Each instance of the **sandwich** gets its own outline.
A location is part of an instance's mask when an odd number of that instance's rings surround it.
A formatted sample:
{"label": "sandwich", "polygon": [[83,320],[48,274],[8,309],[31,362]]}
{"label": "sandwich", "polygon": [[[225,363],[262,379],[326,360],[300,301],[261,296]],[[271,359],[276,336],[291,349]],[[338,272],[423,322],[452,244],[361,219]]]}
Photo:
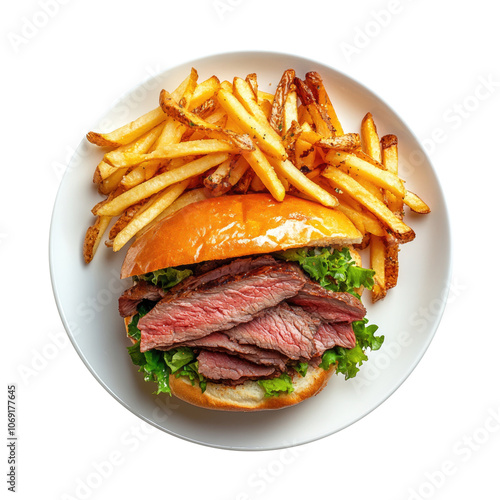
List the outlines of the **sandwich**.
{"label": "sandwich", "polygon": [[190,204],[152,226],[133,242],[127,251],[121,271],[121,279],[132,279],[133,284],[119,297],[119,312],[124,319],[128,336],[133,343],[128,349],[133,362],[144,375],[145,380],[156,384],[156,392],[170,394],[196,406],[225,411],[252,411],[284,408],[301,402],[319,393],[335,372],[349,378],[355,376],[370,350],[380,349],[384,337],[375,335],[378,326],[368,324],[365,307],[361,301],[362,290],[373,286],[373,270],[362,268],[355,247],[361,243],[362,235],[342,212],[289,194],[279,203],[269,194],[253,193],[210,198]]}

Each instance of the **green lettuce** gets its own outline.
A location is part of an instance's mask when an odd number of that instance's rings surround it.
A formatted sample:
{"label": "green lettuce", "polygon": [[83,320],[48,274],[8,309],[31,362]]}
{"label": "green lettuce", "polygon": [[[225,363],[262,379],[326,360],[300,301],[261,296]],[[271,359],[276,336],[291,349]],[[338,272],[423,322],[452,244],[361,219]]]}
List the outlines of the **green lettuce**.
{"label": "green lettuce", "polygon": [[265,390],[265,397],[278,396],[283,393],[290,393],[294,391],[294,389],[291,376],[286,373],[283,373],[278,377],[271,379],[258,380],[258,384]]}
{"label": "green lettuce", "polygon": [[166,291],[179,283],[186,278],[193,274],[192,270],[187,268],[185,269],[180,269],[171,267],[169,268],[162,269],[134,277],[135,280],[143,280],[161,286],[165,292]]}
{"label": "green lettuce", "polygon": [[318,247],[314,248],[308,248],[290,249],[277,253],[277,256],[285,260],[297,262],[307,274],[325,288],[334,292],[347,292],[359,298],[359,294],[354,290],[362,286],[368,289],[372,289],[374,282],[373,277],[375,273],[373,270],[359,267],[352,258],[348,248],[344,248],[341,250],[324,247]]}
{"label": "green lettuce", "polygon": [[362,320],[353,322],[352,324],[356,339],[356,346],[350,349],[338,346],[326,351],[323,355],[320,366],[326,370],[333,364],[339,362],[335,372],[344,374],[346,380],[355,377],[364,361],[368,360],[365,350],[369,349],[373,351],[378,350],[381,346],[384,340],[384,336],[376,336],[374,335],[378,328],[378,325],[368,325],[368,318]]}

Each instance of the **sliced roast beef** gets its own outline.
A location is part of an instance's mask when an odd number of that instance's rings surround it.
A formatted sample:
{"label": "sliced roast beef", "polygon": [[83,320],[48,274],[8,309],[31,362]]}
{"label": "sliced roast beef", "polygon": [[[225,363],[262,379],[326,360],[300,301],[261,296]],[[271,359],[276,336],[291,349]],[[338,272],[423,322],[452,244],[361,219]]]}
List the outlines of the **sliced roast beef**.
{"label": "sliced roast beef", "polygon": [[172,347],[178,347],[185,346],[197,348],[203,348],[209,350],[216,350],[237,355],[247,360],[255,363],[269,366],[273,366],[283,372],[286,368],[286,357],[279,352],[260,348],[255,345],[245,344],[241,344],[229,338],[226,334],[219,332],[215,332],[204,337],[187,341],[181,344],[176,344]]}
{"label": "sliced roast beef", "polygon": [[140,280],[131,287],[123,292],[119,299],[119,312],[122,317],[130,316],[136,313],[136,309],[139,303],[143,300],[157,301],[164,297],[165,293],[161,287],[143,280]]}
{"label": "sliced roast beef", "polygon": [[299,307],[293,307],[283,302],[275,307],[269,308],[256,315],[252,321],[239,324],[225,333],[230,337],[240,343],[254,344],[264,349],[271,349],[279,351],[288,357],[295,360],[302,359],[309,359],[314,355],[315,349],[313,337],[321,321],[312,316]]}
{"label": "sliced roast beef", "polygon": [[339,346],[349,348],[353,348],[356,343],[356,338],[351,323],[343,322],[338,322],[334,323],[322,323],[319,327],[314,337],[314,341],[317,355],[319,356],[323,354],[325,350],[333,348],[335,346]]}
{"label": "sliced roast beef", "polygon": [[251,258],[241,258],[231,261],[201,274],[188,277],[181,282],[172,289],[172,293],[175,293],[186,290],[192,290],[211,281],[217,280],[225,276],[232,276],[245,273],[260,267],[276,264],[275,259],[269,255],[264,255]]}
{"label": "sliced roast beef", "polygon": [[296,295],[287,301],[293,304],[298,305],[307,311],[316,315],[329,322],[350,322],[363,319],[366,313],[366,310],[361,301],[349,293],[343,292],[333,292],[324,288],[319,284],[309,281]]}
{"label": "sliced roast beef", "polygon": [[296,295],[307,279],[296,265],[288,263],[278,263],[271,266],[264,266],[243,274],[232,276],[224,276],[200,286],[194,290],[189,290],[167,295],[149,312],[139,320],[138,327],[141,331],[141,350],[145,351],[153,348],[170,346],[174,344],[206,336],[215,331],[223,331],[245,322],[249,322],[258,313]]}
{"label": "sliced roast beef", "polygon": [[220,381],[228,381],[241,383],[249,379],[257,379],[273,375],[276,370],[272,367],[268,367],[249,362],[238,357],[219,352],[208,351],[202,350],[198,356],[198,372],[209,380]]}

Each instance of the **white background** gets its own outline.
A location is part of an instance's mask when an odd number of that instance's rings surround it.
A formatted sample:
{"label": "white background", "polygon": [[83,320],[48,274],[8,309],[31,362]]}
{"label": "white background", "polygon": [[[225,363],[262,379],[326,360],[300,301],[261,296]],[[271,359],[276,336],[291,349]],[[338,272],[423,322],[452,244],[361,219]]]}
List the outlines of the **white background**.
{"label": "white background", "polygon": [[[498,364],[498,273],[493,243],[497,230],[498,149],[500,86],[498,13],[487,0],[473,2],[388,0],[370,2],[223,0],[160,1],[32,0],[1,3],[1,161],[2,215],[0,225],[1,297],[3,324],[2,389],[7,399],[7,383],[17,384],[18,466],[17,499],[145,498],[152,497],[224,499],[317,498],[428,499],[499,498],[498,467],[500,460],[500,405]],[[384,404],[350,428],[314,443],[280,451],[240,452],[214,449],[183,441],[148,426],[113,399],[89,373],[66,337],[52,295],[48,264],[48,233],[53,202],[66,164],[85,133],[121,94],[161,70],[198,57],[233,50],[273,50],[309,57],[331,66],[364,83],[395,109],[426,147],[446,195],[453,230],[453,275],[447,307],[434,341],[413,374]],[[7,491],[7,447],[2,445],[2,491]],[[3,435],[7,429],[6,416],[2,416]]]}

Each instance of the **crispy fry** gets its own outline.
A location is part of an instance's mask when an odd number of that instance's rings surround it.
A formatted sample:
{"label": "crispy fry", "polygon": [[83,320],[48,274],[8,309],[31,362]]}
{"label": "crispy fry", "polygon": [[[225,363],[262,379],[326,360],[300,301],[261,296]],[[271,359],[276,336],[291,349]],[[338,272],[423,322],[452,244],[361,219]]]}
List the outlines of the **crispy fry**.
{"label": "crispy fry", "polygon": [[[197,108],[201,106],[212,98],[220,87],[220,81],[216,76],[212,76],[212,77],[197,85],[192,94],[189,105],[189,110],[193,111]],[[175,100],[175,97],[172,93],[172,95]]]}
{"label": "crispy fry", "polygon": [[294,122],[298,123],[299,119],[298,114],[298,110],[297,93],[295,89],[295,85],[292,84],[291,88],[287,95],[284,105],[283,114],[283,128],[281,134],[284,135],[288,132]]}
{"label": "crispy fry", "polygon": [[344,135],[344,132],[328,94],[319,73],[312,71],[306,74],[305,80],[314,95],[316,102],[320,105],[321,109],[325,110],[331,124],[335,130],[335,135]]}
{"label": "crispy fry", "polygon": [[258,104],[250,86],[246,81],[236,77],[233,81],[234,94],[249,113],[251,113],[254,117],[273,139],[276,143],[280,142],[281,138],[270,125],[266,115]]}
{"label": "crispy fry", "polygon": [[403,198],[405,191],[403,183],[398,176],[381,168],[374,167],[372,164],[360,158],[356,154],[333,150],[328,153],[325,160],[330,164],[335,166],[339,166],[353,176],[360,176],[368,180],[377,186],[388,190],[397,196]]}
{"label": "crispy fry", "polygon": [[256,148],[253,152],[242,152],[243,155],[265,186],[276,200],[281,201],[285,198],[285,190],[269,161],[260,149]]}
{"label": "crispy fry", "polygon": [[150,228],[162,220],[172,215],[179,210],[190,204],[207,199],[206,190],[203,188],[199,188],[197,189],[193,189],[184,193],[177,198],[173,203],[164,210],[152,221],[142,228],[136,233],[136,237],[139,237]]}
{"label": "crispy fry", "polygon": [[414,231],[390,211],[387,206],[375,197],[353,178],[344,172],[333,166],[329,166],[321,173],[336,187],[338,187],[347,193],[359,202],[371,212],[391,230],[401,242],[408,242],[414,239],[415,235]]}
{"label": "crispy fry", "polygon": [[221,89],[217,92],[217,97],[220,105],[242,130],[250,135],[251,138],[256,141],[260,148],[267,153],[272,156],[282,159],[286,159],[286,153],[281,141],[277,140],[268,133],[267,127],[265,127],[251,115],[233,94],[225,90]]}
{"label": "crispy fry", "polygon": [[[245,81],[247,82],[251,89],[257,102],[259,101],[259,95],[257,79],[257,74],[255,73],[251,73],[246,76]],[[234,86],[234,81],[233,84]]]}
{"label": "crispy fry", "polygon": [[110,152],[105,155],[105,159],[115,166],[122,167],[139,165],[150,160],[164,160],[193,155],[198,155],[225,152],[235,152],[237,151],[232,144],[216,139],[207,139],[203,140],[195,140],[168,145],[161,149],[147,154],[126,153],[118,154],[114,154],[114,151]]}
{"label": "crispy fry", "polygon": [[312,92],[308,85],[302,80],[296,77],[294,80],[295,85],[297,89],[297,93],[302,103],[306,108],[313,122],[316,131],[325,138],[333,136],[336,132],[329,117],[316,101]]}
{"label": "crispy fry", "polygon": [[382,159],[381,148],[379,138],[377,132],[376,126],[371,113],[367,113],[362,120],[361,125],[361,139],[363,146],[363,151],[373,158],[375,160],[380,163],[382,163]]}
{"label": "crispy fry", "polygon": [[202,157],[176,169],[162,173],[143,183],[125,192],[101,206],[97,212],[98,215],[119,215],[128,207],[162,190],[171,185],[200,174],[220,164],[228,158],[228,153],[214,153]]}
{"label": "crispy fry", "polygon": [[338,205],[338,201],[335,196],[325,190],[306,176],[292,164],[289,160],[283,161],[271,159],[271,162],[279,174],[283,175],[290,183],[292,185],[300,191],[308,195],[313,199],[326,206],[331,207]]}
{"label": "crispy fry", "polygon": [[361,146],[361,142],[359,134],[353,133],[349,133],[347,134],[334,136],[334,137],[325,138],[321,138],[314,143],[315,145],[329,149],[337,150],[341,151],[350,152],[356,150]]}
{"label": "crispy fry", "polygon": [[370,239],[370,267],[375,271],[374,280],[374,285],[372,291],[372,301],[375,302],[385,297],[387,292],[385,268],[385,247],[383,239],[377,236],[372,236]]}
{"label": "crispy fry", "polygon": [[108,216],[97,216],[94,224],[87,229],[84,241],[83,250],[84,260],[87,264],[91,262],[94,257],[97,250],[99,244],[112,218]]}
{"label": "crispy fry", "polygon": [[169,187],[162,192],[158,194],[145,210],[140,210],[120,232],[115,236],[113,243],[113,250],[118,251],[141,229],[145,227],[178,198],[186,188],[189,183],[189,178]]}
{"label": "crispy fry", "polygon": [[272,128],[280,135],[284,132],[284,119],[283,115],[284,111],[284,106],[286,101],[295,77],[295,72],[292,68],[284,71],[276,89],[272,105],[271,114],[269,121]]}

